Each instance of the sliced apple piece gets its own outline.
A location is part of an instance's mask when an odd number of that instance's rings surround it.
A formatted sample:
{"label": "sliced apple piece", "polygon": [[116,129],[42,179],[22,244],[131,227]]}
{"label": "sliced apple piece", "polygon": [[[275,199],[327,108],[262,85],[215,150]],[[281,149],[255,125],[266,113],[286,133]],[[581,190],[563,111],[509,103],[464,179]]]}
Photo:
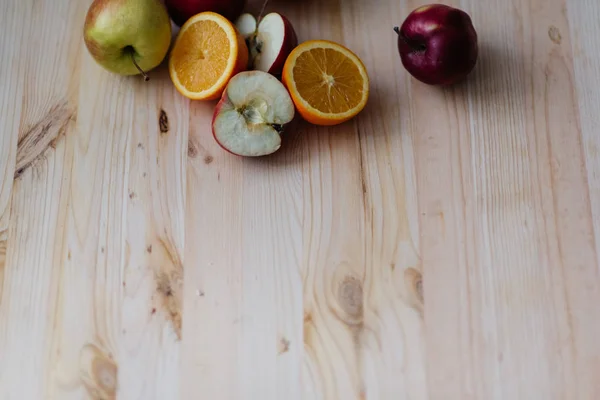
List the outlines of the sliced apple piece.
{"label": "sliced apple piece", "polygon": [[293,119],[295,111],[294,105],[288,91],[280,81],[272,75],[262,71],[246,71],[238,74],[231,79],[223,95],[214,112],[212,124],[213,135],[220,146],[231,153],[241,156],[254,157],[267,155],[276,152],[281,146],[281,136],[284,125],[288,123]]}
{"label": "sliced apple piece", "polygon": [[252,14],[248,13],[244,13],[237,19],[235,25],[238,30],[244,39],[248,40],[248,39],[256,34],[257,27],[257,23],[256,19]]}
{"label": "sliced apple piece", "polygon": [[236,27],[246,39],[250,52],[250,61],[252,69],[268,72],[274,75],[280,75],[283,69],[284,64],[291,51],[298,45],[298,41],[296,33],[290,21],[284,16],[278,13],[274,12],[263,17],[258,24],[255,18],[250,14],[245,14],[240,17],[236,23]]}

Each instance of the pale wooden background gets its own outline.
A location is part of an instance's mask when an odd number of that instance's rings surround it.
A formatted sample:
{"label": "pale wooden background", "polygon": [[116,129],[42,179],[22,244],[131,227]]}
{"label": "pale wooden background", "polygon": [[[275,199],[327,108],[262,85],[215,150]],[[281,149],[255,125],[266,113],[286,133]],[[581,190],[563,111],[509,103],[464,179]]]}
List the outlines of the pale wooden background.
{"label": "pale wooden background", "polygon": [[[262,161],[234,158],[219,149],[207,131],[213,104],[190,103],[175,92],[164,67],[152,72],[152,81],[112,76],[96,65],[84,49],[81,31],[89,0],[4,0],[0,5],[0,400],[75,399],[341,399],[498,399],[600,399],[600,3],[596,0],[466,0],[449,2],[470,12],[480,37],[481,59],[467,83],[443,90],[417,83],[401,68],[392,27],[424,1],[374,0],[273,0],[268,8],[282,11],[293,21],[301,39],[324,38],[344,43],[363,59],[372,77],[372,97],[361,117],[336,128],[316,128],[299,121],[291,129],[284,151]],[[157,122],[162,109],[168,116],[169,130],[161,133]]]}

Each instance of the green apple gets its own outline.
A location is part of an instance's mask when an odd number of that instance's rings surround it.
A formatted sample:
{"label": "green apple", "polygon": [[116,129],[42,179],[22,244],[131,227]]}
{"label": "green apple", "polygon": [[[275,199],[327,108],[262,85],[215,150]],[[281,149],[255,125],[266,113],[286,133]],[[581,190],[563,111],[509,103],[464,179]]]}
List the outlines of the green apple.
{"label": "green apple", "polygon": [[95,0],[91,5],[88,11],[84,26],[84,40],[88,50],[97,63],[111,72],[122,75],[132,75],[141,74],[148,80],[146,72],[158,66],[165,57],[169,48],[171,39],[171,24],[165,5],[159,0]]}

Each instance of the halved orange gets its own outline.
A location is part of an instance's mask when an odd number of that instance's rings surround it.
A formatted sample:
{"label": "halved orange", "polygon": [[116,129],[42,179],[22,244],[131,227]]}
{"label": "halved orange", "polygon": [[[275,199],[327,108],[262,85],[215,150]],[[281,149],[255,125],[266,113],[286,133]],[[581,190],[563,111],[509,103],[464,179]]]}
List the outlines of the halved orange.
{"label": "halved orange", "polygon": [[169,70],[172,81],[179,92],[190,99],[199,100],[210,100],[219,98],[231,77],[247,68],[248,62],[248,51],[245,41],[230,21],[218,14],[211,12],[202,12],[192,17],[182,26],[173,46],[169,61]]}
{"label": "halved orange", "polygon": [[285,64],[282,77],[283,82],[288,89],[298,111],[306,121],[318,125],[335,125],[346,121],[357,115],[366,105],[369,94],[369,79],[367,71],[363,63],[352,51],[341,45],[333,42],[322,40],[315,40],[305,42],[294,49],[289,56]]}

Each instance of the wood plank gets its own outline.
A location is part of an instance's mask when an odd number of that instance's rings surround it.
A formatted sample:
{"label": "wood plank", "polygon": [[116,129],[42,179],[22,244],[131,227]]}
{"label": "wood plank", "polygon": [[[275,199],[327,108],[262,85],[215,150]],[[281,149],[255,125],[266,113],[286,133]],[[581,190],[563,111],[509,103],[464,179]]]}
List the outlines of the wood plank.
{"label": "wood plank", "polygon": [[0,66],[0,115],[4,116],[0,121],[0,304],[2,300],[2,292],[7,246],[8,227],[10,215],[11,198],[17,147],[19,118],[21,113],[21,102],[14,100],[21,98],[24,78],[24,73],[20,63],[21,54],[25,48],[27,24],[20,22],[27,19],[27,9],[23,7],[18,7],[12,2],[6,2],[0,5],[0,26],[5,27],[10,34],[0,36],[0,52],[6,60]]}
{"label": "wood plank", "polygon": [[[590,221],[580,220],[582,225],[592,224],[594,229],[588,228],[588,241],[593,241],[595,245],[595,264],[590,260],[585,264],[587,268],[596,270],[595,279],[591,282],[581,280],[570,283],[574,294],[578,292],[574,285],[585,283],[583,295],[587,295],[598,285],[598,272],[600,248],[600,138],[598,134],[600,125],[600,94],[597,89],[600,85],[600,15],[600,4],[594,1],[585,0],[576,2],[565,2],[568,9],[569,24],[572,47],[570,54],[573,60],[574,68],[575,97],[574,102],[579,114],[581,135],[578,152],[583,152],[585,164],[581,166],[586,179],[587,187],[579,195],[590,197],[584,201],[585,213],[581,218],[587,217]],[[579,396],[600,397],[600,384],[597,379],[600,368],[600,351],[596,339],[599,333],[598,320],[598,309],[594,305],[595,298],[585,297],[585,307],[577,309],[574,318],[577,344],[586,351],[577,351],[576,374],[579,378],[576,383],[581,386]],[[573,304],[571,308],[581,306],[581,304]],[[553,33],[549,27],[549,36]]]}
{"label": "wood plank", "polygon": [[123,266],[123,303],[116,308],[121,310],[121,349],[119,363],[120,379],[119,396],[127,398],[163,399],[180,397],[180,352],[182,336],[183,305],[183,264],[185,177],[188,143],[188,101],[175,92],[164,64],[161,69],[152,71],[152,86],[140,80],[133,81],[134,94],[132,115],[126,117],[133,120],[127,146],[128,153],[127,216],[126,222],[115,221],[114,226],[125,230],[125,258]]}
{"label": "wood plank", "polygon": [[[66,138],[73,132],[79,82],[79,68],[78,55],[81,42],[80,38],[71,38],[70,33],[81,19],[82,8],[63,1],[52,4],[28,2],[21,5],[20,10],[28,15],[21,15],[21,22],[25,22],[22,35],[27,43],[19,56],[19,69],[24,76],[17,99],[22,102],[22,114],[14,116],[19,138],[8,243],[8,255],[0,317],[3,338],[0,349],[2,356],[2,380],[0,388],[3,398],[44,398],[56,395],[55,385],[78,386],[78,376],[56,376],[66,372],[56,370],[51,362],[59,354],[70,350],[68,346],[62,349],[55,346],[56,337],[55,324],[60,324],[61,312],[57,305],[62,294],[61,277],[63,272],[64,228],[73,154]],[[77,364],[69,366],[76,371]]]}
{"label": "wood plank", "polygon": [[[35,13],[33,1],[19,4],[8,2],[9,11],[6,15],[8,19],[3,27],[15,25],[8,36],[9,40],[2,48],[14,57],[8,58],[10,67],[2,81],[11,83],[12,91],[1,91],[12,96],[10,101],[14,105],[14,114],[3,114],[3,124],[7,123],[10,131],[2,133],[13,136],[13,143],[19,146],[14,148],[9,173],[17,179],[12,196],[12,210],[7,238],[7,257],[0,306],[0,352],[2,356],[0,367],[0,397],[5,398],[27,397],[36,398],[43,389],[43,374],[39,367],[44,355],[39,346],[48,340],[40,328],[46,321],[46,309],[42,306],[50,300],[47,290],[37,290],[47,288],[51,271],[39,270],[37,276],[31,273],[30,266],[45,257],[51,260],[52,247],[42,238],[31,248],[11,246],[24,237],[30,227],[29,222],[44,220],[51,223],[55,216],[46,214],[56,201],[52,201],[52,185],[36,187],[30,186],[28,192],[37,191],[37,200],[19,196],[19,182],[26,168],[15,171],[15,160],[28,160],[27,175],[33,177],[34,162],[36,167],[48,161],[44,157],[45,150],[33,145],[30,138],[44,139],[47,148],[49,142],[44,138],[56,138],[61,127],[55,125],[54,112],[48,113],[48,109],[56,110],[53,97],[51,85],[31,87],[32,79],[37,77],[51,81],[57,77],[60,84],[61,72],[54,69],[44,69],[36,55],[37,63],[28,63],[34,49],[30,44],[34,37],[43,37],[43,31],[38,30],[42,25],[30,24]],[[14,226],[22,211],[27,206],[35,212],[19,232]],[[32,122],[31,117],[36,115],[27,115],[34,103],[38,114],[47,114],[51,117]],[[54,36],[47,34],[40,44],[57,47]],[[58,46],[57,55],[64,56],[64,47]],[[30,257],[17,261],[25,251]],[[55,171],[51,162],[49,169],[50,173]],[[31,385],[30,378],[40,383]],[[31,350],[25,356],[24,349]],[[59,114],[63,108],[58,107]],[[45,202],[46,207],[39,204]],[[40,72],[37,68],[45,70]]]}
{"label": "wood plank", "polygon": [[581,118],[582,145],[585,156],[586,167],[596,244],[596,252],[600,254],[600,138],[598,134],[600,125],[600,94],[596,88],[600,87],[600,39],[597,34],[600,30],[600,4],[592,0],[584,0],[575,2],[567,2],[569,20],[573,22],[569,23],[572,45],[572,52],[575,75],[575,82],[579,113]]}
{"label": "wood plank", "polygon": [[[410,135],[407,75],[403,72],[397,50],[397,37],[392,28],[400,23],[397,17],[402,15],[402,4],[392,1],[359,2],[340,2],[343,31],[343,43],[359,54],[368,69],[371,80],[371,91],[368,108],[354,122],[360,151],[358,155],[359,167],[357,172],[360,184],[355,197],[362,195],[362,208],[359,212],[364,220],[364,229],[359,240],[364,249],[363,320],[354,333],[359,377],[362,387],[357,398],[376,399],[424,399],[428,397],[425,370],[426,357],[424,339],[422,273],[416,192],[416,177],[413,139]],[[338,202],[346,203],[347,190],[333,205],[335,209]],[[337,385],[344,385],[343,377],[336,376]],[[357,211],[346,210],[345,216]],[[366,35],[365,26],[371,27]]]}
{"label": "wood plank", "polygon": [[[26,20],[39,22],[27,27],[30,43],[19,67],[25,70],[23,113],[20,123],[19,149],[16,156],[17,171],[8,241],[9,248],[2,303],[0,307],[1,398],[84,398],[116,398],[150,398],[178,398],[181,309],[184,180],[187,145],[187,122],[187,104],[175,93],[164,66],[152,72],[152,86],[137,78],[120,78],[104,71],[90,58],[82,42],[81,27],[89,3],[63,0],[59,2],[36,2]],[[159,119],[163,113],[171,119],[168,131],[159,128]]]}
{"label": "wood plank", "polygon": [[[182,351],[183,398],[202,396],[221,399],[278,398],[298,399],[300,395],[302,358],[302,294],[301,289],[302,239],[301,229],[302,205],[301,157],[296,151],[261,160],[244,160],[230,156],[217,146],[209,131],[214,103],[192,102],[187,177],[185,256],[185,310],[184,339]],[[254,12],[260,9],[260,2],[256,1],[249,5]]]}
{"label": "wood plank", "polygon": [[418,191],[421,219],[427,341],[429,358],[428,381],[432,398],[446,399],[563,398],[596,398],[600,392],[591,372],[600,370],[597,341],[599,324],[600,283],[585,170],[571,56],[569,25],[564,14],[565,2],[531,0],[518,6],[506,2],[484,3],[464,0],[459,4],[473,16],[480,37],[481,57],[475,74],[465,85],[442,91],[412,83],[411,99],[417,162]]}

